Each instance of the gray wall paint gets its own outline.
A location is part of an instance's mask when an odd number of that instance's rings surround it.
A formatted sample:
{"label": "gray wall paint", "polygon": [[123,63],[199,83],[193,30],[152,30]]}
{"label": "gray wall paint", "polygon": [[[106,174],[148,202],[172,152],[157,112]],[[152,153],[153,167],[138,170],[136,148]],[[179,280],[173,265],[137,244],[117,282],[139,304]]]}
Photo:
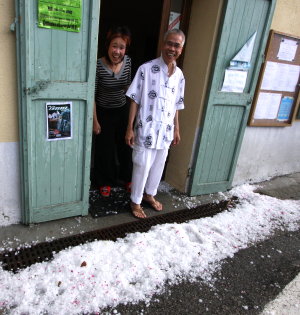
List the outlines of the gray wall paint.
{"label": "gray wall paint", "polygon": [[13,224],[19,222],[21,218],[21,207],[20,184],[20,179],[19,156],[19,142],[8,142],[6,143],[0,143],[0,208],[0,226]]}
{"label": "gray wall paint", "polygon": [[257,182],[268,179],[275,176],[287,174],[300,171],[300,122],[294,122],[291,127],[247,127],[243,141],[233,181],[233,186],[248,182]]}

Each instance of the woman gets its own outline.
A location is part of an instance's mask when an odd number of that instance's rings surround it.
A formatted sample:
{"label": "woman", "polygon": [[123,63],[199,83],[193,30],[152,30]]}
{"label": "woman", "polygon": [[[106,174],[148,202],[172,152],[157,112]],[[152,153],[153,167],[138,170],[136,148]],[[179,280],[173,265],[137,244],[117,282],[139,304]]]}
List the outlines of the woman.
{"label": "woman", "polygon": [[130,32],[127,27],[117,27],[109,31],[107,35],[105,49],[105,55],[97,61],[96,79],[95,86],[95,100],[93,120],[93,131],[96,136],[95,145],[94,167],[96,183],[100,190],[100,194],[105,197],[110,196],[111,188],[119,180],[123,181],[127,190],[130,191],[130,185],[132,168],[131,153],[131,148],[126,145],[124,140],[128,118],[128,106],[125,94],[127,89],[131,82],[131,59],[126,53],[131,41],[131,37]]}

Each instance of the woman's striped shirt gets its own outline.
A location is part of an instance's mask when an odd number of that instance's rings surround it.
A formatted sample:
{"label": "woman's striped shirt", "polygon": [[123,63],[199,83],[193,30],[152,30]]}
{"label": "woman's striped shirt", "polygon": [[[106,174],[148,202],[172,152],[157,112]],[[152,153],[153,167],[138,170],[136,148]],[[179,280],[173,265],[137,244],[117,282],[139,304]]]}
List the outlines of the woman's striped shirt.
{"label": "woman's striped shirt", "polygon": [[125,94],[127,89],[131,82],[131,60],[129,56],[125,54],[122,66],[120,71],[116,74],[100,59],[98,59],[97,64],[96,74],[95,89],[95,97],[96,105],[100,107],[109,108],[115,108],[119,107],[124,106],[126,102],[126,98]]}

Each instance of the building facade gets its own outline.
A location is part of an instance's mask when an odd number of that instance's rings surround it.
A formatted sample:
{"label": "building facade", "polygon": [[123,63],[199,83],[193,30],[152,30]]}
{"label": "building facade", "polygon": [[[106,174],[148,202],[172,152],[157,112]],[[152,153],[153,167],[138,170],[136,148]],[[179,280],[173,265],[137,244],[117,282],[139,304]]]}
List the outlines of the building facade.
{"label": "building facade", "polygon": [[[221,125],[221,121],[231,119],[232,114],[223,109],[211,112],[210,107],[215,102],[220,103],[218,89],[215,93],[213,89],[223,80],[221,68],[226,66],[220,56],[223,51],[225,56],[229,48],[224,44],[234,38],[230,36],[236,31],[241,34],[248,24],[229,32],[225,26],[233,19],[238,23],[239,11],[248,16],[252,11],[248,4],[253,1],[215,0],[198,1],[194,0],[185,2],[189,22],[185,25],[187,37],[183,59],[181,65],[186,78],[185,109],[180,115],[180,123],[182,140],[180,146],[171,149],[166,171],[165,180],[177,189],[190,195],[209,193],[215,191],[223,191],[234,185],[265,180],[271,177],[300,171],[300,121],[295,119],[289,127],[255,127],[247,125],[250,106],[249,100],[255,89],[259,70],[251,72],[252,78],[247,81],[246,86],[249,92],[242,95],[233,95],[230,99],[222,95],[221,103],[227,101],[229,106],[238,104],[238,110],[234,117],[240,117],[240,123],[243,127],[239,129],[235,147],[230,148],[231,139],[226,135],[226,141],[218,135],[214,135],[217,148],[222,146],[223,151],[215,151],[203,150],[211,141],[206,137],[208,128],[214,124]],[[15,5],[13,1],[0,0],[0,40],[1,44],[0,59],[0,101],[1,119],[0,147],[0,181],[1,185],[0,196],[0,224],[12,224],[22,221],[26,223],[35,222],[35,219],[24,219],[24,203],[31,207],[32,180],[30,168],[26,177],[24,172],[31,163],[32,155],[28,157],[24,152],[30,147],[24,146],[23,128],[27,121],[23,116],[23,103],[18,96],[22,80],[18,71],[18,63],[22,56],[22,50],[18,49],[19,55],[16,54],[19,38],[16,31],[18,20],[13,24],[16,18]],[[265,19],[261,26],[261,32],[256,49],[258,57],[261,49],[265,47],[267,35],[270,29],[300,37],[300,4],[298,0],[260,0],[265,10]],[[158,22],[149,30],[139,21],[139,25],[131,25],[135,29],[139,28],[143,31],[135,36],[142,36],[146,33],[150,34],[145,43],[138,39],[133,52],[139,57],[143,48],[144,59],[148,58],[148,53],[159,49],[155,46],[149,46],[151,32],[155,29],[158,35],[153,40],[157,42],[162,39],[160,35],[166,28],[161,21],[159,13]],[[101,44],[101,37],[107,25],[109,7],[105,6],[106,2],[102,1],[98,16],[94,18],[100,20],[99,39],[99,51]],[[235,44],[237,51],[252,31],[248,30]],[[168,1],[160,1],[162,7],[152,7],[153,13],[166,10],[165,5]],[[221,185],[215,184],[223,171],[225,180],[220,179]],[[40,99],[50,98],[50,93],[45,92]],[[217,164],[208,164],[219,154]],[[55,219],[60,217],[47,216],[41,220]],[[42,204],[39,208],[50,207],[50,204]],[[84,136],[88,139],[92,136],[86,132]],[[81,164],[77,167],[87,168],[86,164]],[[262,12],[259,6],[252,9]],[[88,125],[90,111],[86,115]],[[92,56],[100,52],[91,51]],[[82,198],[80,192],[78,196],[74,200]],[[89,160],[85,158],[85,163],[90,164]],[[136,59],[137,65],[142,61]],[[49,91],[55,90],[54,85]],[[228,136],[231,129],[227,128]],[[40,198],[44,199],[39,190]],[[91,140],[86,140],[88,146]],[[221,159],[226,156],[226,161]]]}

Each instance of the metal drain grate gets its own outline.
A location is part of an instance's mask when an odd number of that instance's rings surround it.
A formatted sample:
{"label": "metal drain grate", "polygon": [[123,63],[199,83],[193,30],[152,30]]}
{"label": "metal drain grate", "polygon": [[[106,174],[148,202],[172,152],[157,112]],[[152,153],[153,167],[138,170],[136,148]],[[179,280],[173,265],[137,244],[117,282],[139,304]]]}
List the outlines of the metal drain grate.
{"label": "metal drain grate", "polygon": [[182,223],[194,219],[211,216],[221,212],[226,209],[231,208],[238,202],[238,198],[234,197],[231,199],[204,205],[195,208],[180,210],[175,212],[163,214],[140,220],[113,226],[111,227],[76,235],[58,239],[50,242],[45,242],[37,244],[28,248],[24,248],[17,250],[7,251],[0,254],[0,260],[3,269],[15,272],[19,270],[27,267],[35,263],[51,260],[54,254],[64,249],[97,240],[110,240],[115,241],[116,239],[125,237],[128,233],[141,232],[145,232],[155,225],[169,223]]}

